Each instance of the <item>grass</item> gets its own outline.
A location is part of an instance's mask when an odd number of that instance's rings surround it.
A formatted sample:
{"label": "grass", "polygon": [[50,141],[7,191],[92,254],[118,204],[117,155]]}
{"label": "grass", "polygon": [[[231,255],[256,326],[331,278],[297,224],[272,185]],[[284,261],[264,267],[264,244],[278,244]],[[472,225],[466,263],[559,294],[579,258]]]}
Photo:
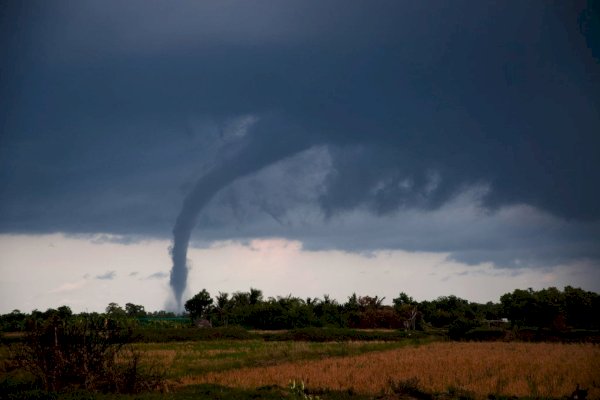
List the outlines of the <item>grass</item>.
{"label": "grass", "polygon": [[265,340],[294,341],[327,342],[354,341],[404,341],[410,338],[422,338],[426,336],[420,332],[414,332],[408,333],[404,331],[396,330],[365,330],[342,328],[300,328],[281,332],[276,331],[263,333],[262,336]]}
{"label": "grass", "polygon": [[146,361],[162,365],[167,372],[167,378],[174,380],[202,375],[211,372],[218,372],[241,368],[275,366],[279,364],[305,360],[325,359],[325,358],[357,355],[369,352],[394,349],[418,342],[413,340],[401,342],[311,342],[246,340],[229,340],[227,341],[214,341],[135,344],[135,347],[144,352]]}
{"label": "grass", "polygon": [[[254,399],[271,400],[300,399],[302,398],[292,393],[289,389],[276,386],[268,386],[248,389],[227,387],[213,384],[203,384],[199,385],[190,385],[179,389],[175,392],[161,393],[156,392],[131,395],[119,394],[120,395],[83,392],[74,391],[67,393],[45,393],[38,390],[31,390],[14,393],[0,392],[0,398],[4,399],[25,400],[110,400],[114,399],[125,400],[210,400],[241,400]],[[372,397],[346,392],[329,391],[318,396],[323,400],[367,400]]]}
{"label": "grass", "polygon": [[418,347],[408,347],[337,358],[333,357],[316,360],[300,360],[271,366],[251,367],[187,377],[180,382],[186,384],[211,383],[230,387],[253,388],[268,385],[284,386],[291,380],[302,380],[311,388],[318,390],[352,391],[363,394],[374,395],[388,392],[395,382],[412,381],[419,391],[427,393],[466,393],[475,398],[485,398],[489,395],[506,396],[557,398],[570,394],[577,383],[590,389],[589,398],[600,398],[600,347],[590,344],[510,343],[442,343],[438,342]]}
{"label": "grass", "polygon": [[[134,344],[134,348],[143,353],[142,363],[162,368],[166,373],[168,393],[149,393],[132,396],[118,395],[119,399],[191,399],[294,398],[286,388],[291,380],[303,381],[312,393],[323,399],[411,398],[430,399],[485,398],[492,394],[497,398],[562,398],[571,394],[577,383],[589,390],[589,399],[600,399],[600,346],[592,344],[530,343],[508,342],[433,342],[425,340],[325,342],[251,340],[217,340]],[[58,397],[69,399],[79,398],[100,399],[116,398],[112,395],[67,393]],[[6,348],[0,345],[0,360],[6,356]],[[37,396],[36,390],[31,391],[22,398]],[[0,385],[5,378],[0,369]],[[4,390],[9,386],[1,386],[0,399]]]}
{"label": "grass", "polygon": [[184,341],[202,341],[235,340],[242,340],[259,339],[257,335],[240,327],[221,327],[209,329],[199,329],[192,327],[184,327],[151,328],[153,327],[139,327],[135,329],[133,339],[138,342],[153,343],[179,342]]}
{"label": "grass", "polygon": [[133,330],[135,342],[152,343],[162,343],[188,341],[235,340],[244,340],[261,339],[267,341],[300,341],[323,342],[358,341],[404,341],[409,338],[421,338],[429,336],[420,332],[408,332],[397,330],[369,330],[342,328],[303,328],[287,330],[269,331],[250,331],[240,327],[220,327],[208,329],[199,329],[192,327],[172,327],[164,328],[138,327]]}
{"label": "grass", "polygon": [[[307,360],[314,360],[357,355],[369,352],[388,350],[419,343],[418,339],[389,342],[368,341],[327,342],[267,341],[261,339],[253,340],[217,340],[155,343],[134,343],[132,348],[144,355],[141,361],[142,367],[161,368],[166,374],[168,393],[146,393],[133,396],[123,395],[106,395],[81,392],[62,393],[57,397],[38,390],[29,377],[14,371],[9,375],[3,373],[0,367],[0,400],[3,392],[11,394],[10,398],[57,398],[74,399],[78,398],[97,399],[119,398],[124,399],[156,399],[160,398],[185,399],[196,399],[291,398],[286,388],[288,381],[281,386],[265,385],[250,388],[230,387],[208,383],[202,384],[183,384],[188,380],[210,373],[276,365]],[[351,393],[331,391],[322,399],[362,399]],[[0,346],[0,362],[8,356],[8,346]]]}

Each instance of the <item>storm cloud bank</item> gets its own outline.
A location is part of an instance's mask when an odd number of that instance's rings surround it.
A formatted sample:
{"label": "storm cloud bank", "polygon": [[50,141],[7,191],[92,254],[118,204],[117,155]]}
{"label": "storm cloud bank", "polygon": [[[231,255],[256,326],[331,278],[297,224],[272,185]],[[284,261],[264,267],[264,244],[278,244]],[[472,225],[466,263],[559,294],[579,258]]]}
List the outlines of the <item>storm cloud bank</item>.
{"label": "storm cloud bank", "polygon": [[[285,158],[290,154],[299,151],[302,147],[302,142],[293,139],[293,127],[287,126],[286,131],[287,135],[280,131],[283,126],[275,119],[264,118],[261,122],[255,117],[250,119],[248,123],[236,127],[235,136],[239,136],[242,143],[237,144],[239,149],[229,156],[222,155],[217,164],[198,180],[186,197],[173,229],[173,245],[171,252],[173,264],[170,276],[170,284],[173,290],[178,310],[182,308],[182,296],[187,284],[188,267],[187,262],[187,250],[192,232],[197,223],[198,215],[210,200],[222,189],[238,179],[255,173],[261,169]],[[269,146],[262,146],[267,142]]]}
{"label": "storm cloud bank", "polygon": [[[599,262],[600,178],[600,82],[597,9],[587,3],[509,2],[380,2],[375,5],[354,1],[290,2],[180,2],[177,6],[157,1],[49,3],[35,2],[2,4],[0,75],[0,231],[28,233],[58,232],[166,237],[173,231],[171,284],[179,300],[185,283],[187,245],[192,237],[200,244],[222,239],[279,236],[302,241],[306,248],[340,248],[351,252],[389,248],[445,252],[470,263],[489,261],[501,266],[540,265],[582,258]],[[240,125],[242,116],[253,116]]]}

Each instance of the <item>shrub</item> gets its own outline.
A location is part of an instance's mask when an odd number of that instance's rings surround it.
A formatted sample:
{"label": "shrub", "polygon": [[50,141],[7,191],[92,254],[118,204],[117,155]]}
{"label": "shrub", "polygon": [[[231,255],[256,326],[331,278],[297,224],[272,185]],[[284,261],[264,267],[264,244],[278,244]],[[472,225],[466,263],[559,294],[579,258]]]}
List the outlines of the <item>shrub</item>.
{"label": "shrub", "polygon": [[62,318],[54,315],[44,321],[32,324],[23,344],[19,346],[13,356],[13,362],[19,367],[33,375],[37,384],[47,392],[55,392],[67,389],[80,389],[105,392],[136,392],[162,385],[162,374],[154,370],[145,375],[139,367],[141,355],[125,345],[131,341],[132,335],[131,330],[124,327],[121,322],[98,315]]}
{"label": "shrub", "polygon": [[477,322],[464,318],[457,318],[449,325],[448,330],[448,335],[450,339],[454,340],[458,340],[465,339],[466,333],[477,326]]}

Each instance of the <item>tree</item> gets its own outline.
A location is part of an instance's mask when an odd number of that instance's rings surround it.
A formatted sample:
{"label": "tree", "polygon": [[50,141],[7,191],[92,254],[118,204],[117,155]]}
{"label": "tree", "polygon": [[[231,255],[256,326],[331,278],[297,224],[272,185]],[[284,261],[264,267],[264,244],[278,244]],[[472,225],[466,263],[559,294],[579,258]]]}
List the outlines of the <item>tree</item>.
{"label": "tree", "polygon": [[318,298],[312,301],[312,304],[307,303],[307,307],[312,307],[316,316],[319,320],[321,326],[341,327],[345,324],[342,317],[342,311],[343,307],[334,299],[331,299],[328,294],[323,294],[323,299],[321,302]]}
{"label": "tree", "polygon": [[254,305],[263,301],[263,295],[261,290],[253,288],[250,288],[249,297],[249,301],[250,305]]}
{"label": "tree", "polygon": [[191,319],[205,318],[213,302],[209,292],[204,289],[203,290],[187,301],[184,306],[186,310],[190,315]]}
{"label": "tree", "polygon": [[60,317],[64,319],[66,319],[72,316],[73,314],[71,308],[65,305],[58,307],[57,311]]}
{"label": "tree", "polygon": [[107,314],[112,317],[123,317],[126,315],[125,310],[122,309],[117,303],[111,302],[106,308],[106,314]]}
{"label": "tree", "polygon": [[219,324],[227,326],[228,324],[228,313],[230,306],[229,294],[225,292],[220,292],[216,297],[216,310],[218,314]]}
{"label": "tree", "polygon": [[600,298],[598,294],[591,292],[587,292],[579,288],[574,288],[570,286],[566,286],[564,289],[564,308],[566,312],[568,324],[573,327],[591,329],[598,329],[600,326],[600,310],[598,306]]}
{"label": "tree", "polygon": [[344,315],[345,313],[346,324],[350,327],[355,327],[360,323],[360,318],[359,311],[360,307],[356,293],[354,293],[348,297],[348,301],[343,305]]}
{"label": "tree", "polygon": [[416,305],[417,303],[413,298],[409,296],[404,292],[400,292],[399,296],[396,298],[392,299],[395,308],[401,308],[401,306],[406,305]]}
{"label": "tree", "polygon": [[500,300],[502,305],[503,312],[511,322],[512,325],[520,327],[527,326],[538,326],[539,316],[539,305],[535,293],[531,287],[526,290],[516,289],[511,293],[507,293],[501,296]]}
{"label": "tree", "polygon": [[146,316],[146,313],[143,305],[138,305],[131,303],[126,303],[125,308],[126,314],[130,317],[142,317]]}
{"label": "tree", "polygon": [[376,310],[382,308],[382,304],[385,297],[379,298],[379,296],[372,297],[370,296],[359,296],[358,301],[361,311],[372,310]]}
{"label": "tree", "polygon": [[345,309],[349,311],[358,311],[359,309],[359,305],[358,298],[355,292],[352,295],[348,297],[348,301],[344,304]]}
{"label": "tree", "polygon": [[0,316],[0,322],[1,320],[0,326],[3,331],[22,331],[25,327],[25,322],[28,316],[20,311],[21,310],[16,309],[11,312],[11,313]]}
{"label": "tree", "polygon": [[232,294],[231,301],[234,307],[239,307],[246,306],[250,305],[250,294],[246,292],[239,292],[239,291]]}

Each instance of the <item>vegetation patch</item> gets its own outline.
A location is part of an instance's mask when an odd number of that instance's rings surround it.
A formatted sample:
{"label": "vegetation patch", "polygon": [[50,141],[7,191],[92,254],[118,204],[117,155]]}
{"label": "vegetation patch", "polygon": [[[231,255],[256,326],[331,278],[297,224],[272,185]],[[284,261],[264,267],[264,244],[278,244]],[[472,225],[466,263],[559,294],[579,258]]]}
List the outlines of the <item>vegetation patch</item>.
{"label": "vegetation patch", "polygon": [[[600,363],[600,348],[591,344],[527,343],[480,342],[446,343],[438,342],[418,347],[409,347],[345,357],[300,361],[262,367],[245,368],[207,374],[183,379],[181,383],[216,383],[228,386],[249,388],[270,385],[284,386],[291,380],[302,380],[308,386],[317,390],[351,391],[372,396],[390,391],[390,382],[404,382],[391,388],[392,392],[416,390],[427,393],[461,397],[466,394],[478,398],[484,398],[490,395],[505,396],[557,398],[570,395],[578,382],[589,391],[590,398],[600,398],[599,376],[596,368]],[[419,382],[412,389],[405,382]]]}
{"label": "vegetation patch", "polygon": [[138,350],[148,355],[148,359],[160,364],[166,369],[168,378],[174,382],[210,372],[217,372],[243,368],[271,366],[303,360],[311,360],[356,355],[374,351],[380,351],[399,348],[410,344],[410,341],[400,342],[309,342],[252,340],[254,341],[217,341],[195,342],[140,344],[134,345]]}
{"label": "vegetation patch", "polygon": [[249,340],[259,338],[258,334],[254,334],[243,328],[239,327],[222,327],[203,329],[189,327],[167,328],[156,329],[144,327],[134,329],[134,334],[133,339],[135,342],[154,343],[176,342],[189,341],[204,341],[227,340]]}
{"label": "vegetation patch", "polygon": [[[600,342],[600,295],[567,286],[562,292],[554,287],[538,291],[518,289],[501,297],[499,303],[476,304],[451,295],[419,303],[403,292],[387,306],[379,296],[350,296],[344,304],[328,297],[302,299],[290,296],[264,299],[260,290],[251,288],[249,292],[221,293],[213,299],[205,289],[185,303],[188,314],[180,315],[164,311],[146,312],[143,306],[127,302],[124,309],[111,302],[104,313],[83,313],[74,315],[67,306],[24,314],[17,310],[0,317],[0,398],[67,398],[72,395],[84,398],[101,398],[106,393],[127,398],[127,393],[135,393],[144,399],[168,393],[171,398],[202,397],[271,396],[310,399],[361,396],[386,399],[401,398],[442,399],[522,396],[536,398],[554,398],[571,395],[576,383],[589,392],[589,398],[599,398],[598,347],[593,344]],[[294,381],[303,383],[291,392],[278,392]]]}
{"label": "vegetation patch", "polygon": [[286,341],[290,340],[295,341],[322,342],[359,341],[404,341],[409,338],[422,338],[427,336],[420,332],[409,332],[398,330],[364,330],[336,328],[300,328],[282,332],[263,333],[262,336],[265,340],[272,341]]}

